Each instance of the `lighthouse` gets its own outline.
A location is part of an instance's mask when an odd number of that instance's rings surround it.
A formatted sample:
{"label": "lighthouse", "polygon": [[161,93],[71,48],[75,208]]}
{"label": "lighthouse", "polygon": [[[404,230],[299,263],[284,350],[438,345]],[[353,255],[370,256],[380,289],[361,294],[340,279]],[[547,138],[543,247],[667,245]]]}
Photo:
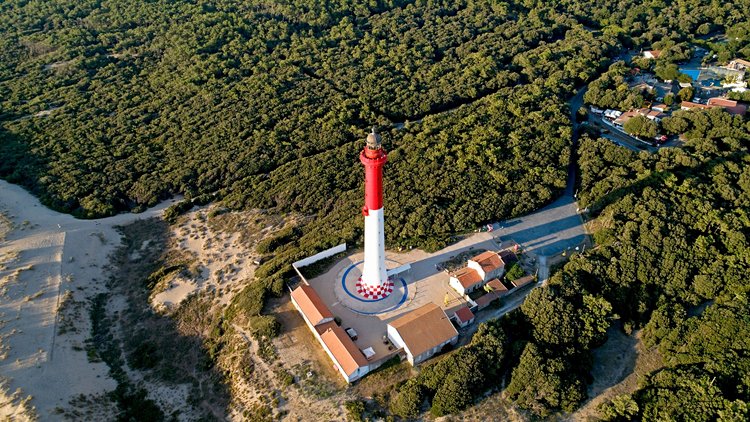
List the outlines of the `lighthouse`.
{"label": "lighthouse", "polygon": [[387,155],[381,144],[381,137],[373,128],[371,133],[367,137],[365,146],[360,155],[360,160],[365,169],[365,197],[362,213],[364,217],[364,260],[362,274],[357,283],[357,291],[363,298],[371,300],[378,300],[387,297],[393,290],[393,283],[388,279],[385,258],[384,230],[382,169],[387,160]]}

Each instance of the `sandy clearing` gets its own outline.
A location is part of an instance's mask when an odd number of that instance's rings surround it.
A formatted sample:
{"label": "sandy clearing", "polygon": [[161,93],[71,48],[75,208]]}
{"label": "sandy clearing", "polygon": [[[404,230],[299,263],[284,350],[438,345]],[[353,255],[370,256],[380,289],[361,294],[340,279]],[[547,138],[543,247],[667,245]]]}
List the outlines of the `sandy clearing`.
{"label": "sandy clearing", "polygon": [[585,403],[575,412],[563,419],[575,422],[584,422],[600,420],[599,406],[619,395],[633,393],[637,388],[641,377],[662,367],[664,363],[656,347],[648,348],[644,345],[642,338],[643,332],[639,330],[628,336],[623,333],[620,324],[616,323],[608,331],[609,339],[604,345],[594,350],[594,367],[592,371],[594,381],[589,387],[589,394],[590,400]]}
{"label": "sandy clearing", "polygon": [[[164,202],[140,214],[123,214],[98,220],[79,220],[46,208],[33,196],[20,187],[0,180],[0,209],[12,226],[12,230],[0,239],[0,377],[3,383],[0,389],[0,419],[9,418],[21,420],[35,415],[44,420],[59,418],[56,408],[66,406],[71,399],[80,395],[95,394],[111,390],[117,385],[108,375],[106,364],[89,362],[83,346],[91,328],[87,312],[69,312],[60,305],[88,303],[88,299],[103,289],[108,257],[122,239],[115,226],[159,215],[176,199]],[[61,314],[65,316],[70,330],[59,330]]]}

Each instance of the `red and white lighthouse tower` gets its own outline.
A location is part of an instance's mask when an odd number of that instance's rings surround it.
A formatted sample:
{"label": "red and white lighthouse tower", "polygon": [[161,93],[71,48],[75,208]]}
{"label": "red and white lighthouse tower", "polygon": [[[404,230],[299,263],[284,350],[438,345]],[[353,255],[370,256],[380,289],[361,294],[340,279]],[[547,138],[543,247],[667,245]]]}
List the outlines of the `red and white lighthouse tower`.
{"label": "red and white lighthouse tower", "polygon": [[387,297],[393,290],[393,283],[388,279],[385,261],[382,170],[387,160],[387,155],[381,144],[381,138],[374,128],[367,137],[366,144],[360,155],[360,160],[365,168],[365,204],[362,210],[365,225],[364,238],[364,263],[361,277],[357,284],[357,292],[366,299],[378,300]]}

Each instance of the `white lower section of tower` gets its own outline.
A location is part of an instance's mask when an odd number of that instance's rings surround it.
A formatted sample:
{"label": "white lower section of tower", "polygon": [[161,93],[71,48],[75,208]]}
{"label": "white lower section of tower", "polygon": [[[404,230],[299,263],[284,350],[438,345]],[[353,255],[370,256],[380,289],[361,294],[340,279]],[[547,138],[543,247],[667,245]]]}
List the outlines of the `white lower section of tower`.
{"label": "white lower section of tower", "polygon": [[387,281],[387,271],[385,261],[384,236],[384,225],[383,208],[376,210],[369,210],[369,215],[365,216],[364,249],[364,262],[361,280],[363,286],[373,289],[386,285]]}

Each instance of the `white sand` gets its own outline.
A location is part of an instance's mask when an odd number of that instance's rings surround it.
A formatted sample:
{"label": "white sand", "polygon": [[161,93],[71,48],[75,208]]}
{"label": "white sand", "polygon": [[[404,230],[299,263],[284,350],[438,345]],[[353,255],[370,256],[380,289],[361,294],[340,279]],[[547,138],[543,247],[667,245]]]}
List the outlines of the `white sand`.
{"label": "white sand", "polygon": [[[14,227],[3,239],[0,232],[0,419],[23,420],[35,413],[42,420],[57,419],[56,407],[65,407],[72,397],[111,391],[117,385],[108,375],[108,367],[103,363],[89,363],[83,343],[89,337],[90,321],[86,304],[90,298],[103,290],[108,257],[122,239],[113,226],[128,224],[136,220],[161,215],[164,209],[177,199],[164,202],[140,214],[123,214],[98,220],[81,220],[50,210],[39,203],[38,199],[19,187],[0,180],[0,213],[5,214]],[[75,305],[66,304],[63,312],[57,312],[64,297],[83,304],[79,312],[73,312]],[[61,319],[76,330],[60,333]]]}
{"label": "white sand", "polygon": [[[192,257],[195,268],[195,276],[190,278],[177,274],[173,275],[167,288],[152,297],[152,306],[156,309],[172,308],[195,292],[215,290],[219,291],[217,303],[225,306],[243,283],[253,279],[256,266],[253,262],[256,258],[252,253],[252,246],[243,243],[240,233],[231,230],[227,232],[216,230],[209,224],[207,215],[212,207],[204,207],[183,216],[179,224],[172,227],[173,250],[178,250]],[[243,220],[253,220],[254,211],[246,212],[232,212]]]}

